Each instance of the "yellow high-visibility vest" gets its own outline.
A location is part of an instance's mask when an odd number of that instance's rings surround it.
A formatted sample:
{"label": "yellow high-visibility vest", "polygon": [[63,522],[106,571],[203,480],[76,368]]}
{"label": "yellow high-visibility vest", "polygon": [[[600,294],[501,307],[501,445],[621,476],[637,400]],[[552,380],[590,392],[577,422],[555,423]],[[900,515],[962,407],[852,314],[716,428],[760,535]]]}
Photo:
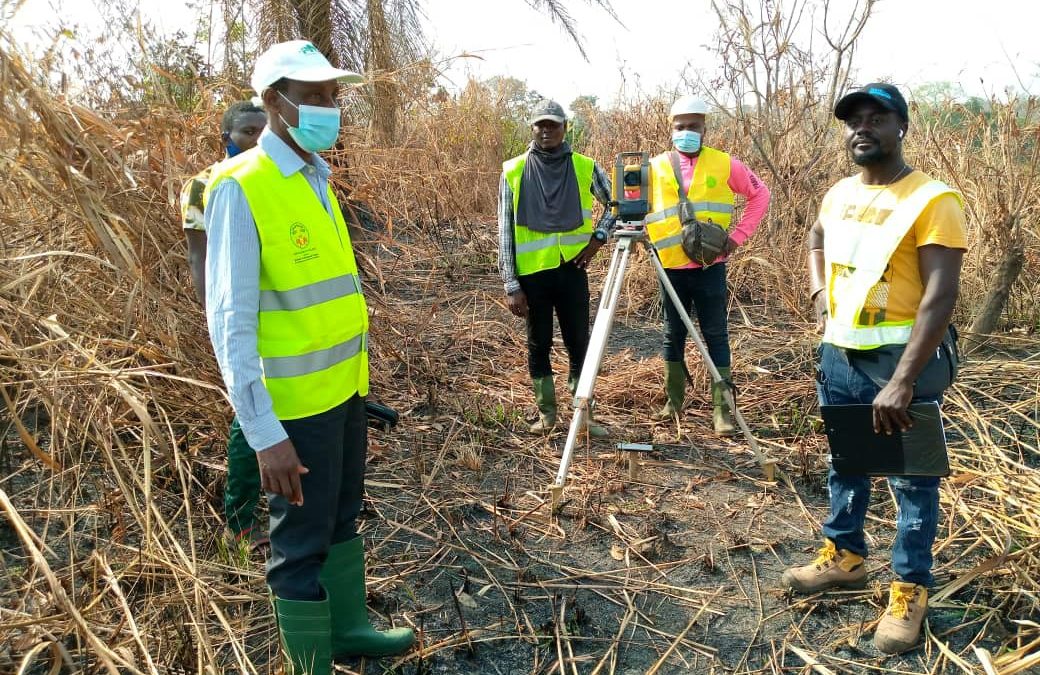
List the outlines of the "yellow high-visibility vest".
{"label": "yellow high-visibility vest", "polygon": [[257,342],[266,387],[271,396],[275,414],[282,420],[303,418],[325,412],[356,394],[367,395],[369,380],[367,345],[368,317],[348,230],[330,186],[327,196],[335,217],[330,216],[301,171],[285,177],[271,158],[258,147],[216,165],[208,185],[206,197],[223,179],[232,178],[241,186],[255,221],[261,245]]}
{"label": "yellow high-visibility vest", "polygon": [[[941,195],[952,194],[962,203],[960,195],[944,183],[922,176],[918,185],[904,196],[900,195],[896,207],[882,219],[876,217],[874,208],[863,214],[849,212],[831,213],[820,211],[820,222],[824,229],[825,276],[829,310],[823,341],[849,349],[867,350],[890,344],[907,344],[914,324],[914,319],[902,321],[882,321],[869,325],[865,324],[861,315],[871,290],[882,278],[893,254],[928,204]],[[841,191],[854,189],[860,178],[856,176],[842,180],[834,186],[828,198],[835,204],[846,203]]]}
{"label": "yellow high-visibility vest", "polygon": [[591,189],[595,163],[592,158],[572,152],[572,161],[579,191],[582,214],[582,224],[571,231],[548,233],[530,229],[516,219],[524,168],[529,153],[525,153],[503,163],[503,174],[512,191],[513,201],[515,251],[517,273],[522,276],[558,267],[562,262],[574,259],[587,245],[593,232],[592,212],[593,200]]}
{"label": "yellow high-visibility vest", "polygon": [[[664,268],[676,268],[688,265],[691,261],[682,248],[682,225],[679,218],[679,187],[671,162],[669,151],[653,157],[650,163],[650,194],[652,211],[646,216],[647,233],[657,252]],[[710,220],[727,231],[730,226],[734,209],[734,194],[728,185],[731,169],[731,160],[729,154],[704,145],[699,153],[687,198],[693,205],[696,218],[704,222]]]}

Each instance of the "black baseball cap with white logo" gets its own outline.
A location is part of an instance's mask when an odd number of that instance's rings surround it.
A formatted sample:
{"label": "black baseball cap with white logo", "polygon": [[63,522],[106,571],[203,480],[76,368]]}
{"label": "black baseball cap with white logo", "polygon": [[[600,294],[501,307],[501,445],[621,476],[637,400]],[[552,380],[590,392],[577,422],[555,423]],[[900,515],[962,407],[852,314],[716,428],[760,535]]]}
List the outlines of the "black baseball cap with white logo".
{"label": "black baseball cap with white logo", "polygon": [[903,96],[895,86],[885,83],[872,83],[847,94],[839,100],[835,107],[834,114],[837,119],[844,120],[848,117],[852,109],[856,104],[864,102],[873,102],[888,110],[895,112],[901,117],[904,122],[908,122],[908,106]]}

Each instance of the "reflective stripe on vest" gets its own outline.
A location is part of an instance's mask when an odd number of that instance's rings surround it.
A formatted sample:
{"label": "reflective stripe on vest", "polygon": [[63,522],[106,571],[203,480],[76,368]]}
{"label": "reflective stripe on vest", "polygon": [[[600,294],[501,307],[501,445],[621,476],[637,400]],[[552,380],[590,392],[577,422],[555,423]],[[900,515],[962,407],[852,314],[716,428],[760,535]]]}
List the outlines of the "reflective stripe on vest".
{"label": "reflective stripe on vest", "polygon": [[[729,204],[722,202],[691,202],[695,211],[707,211],[732,214],[734,209],[733,204]],[[670,217],[677,216],[680,208],[676,205],[663,210],[648,214],[646,218],[646,223],[655,223]]]}
{"label": "reflective stripe on vest", "polygon": [[[650,193],[653,210],[646,218],[647,232],[665,268],[683,267],[691,262],[682,249],[682,225],[678,216],[679,188],[670,159],[670,152],[665,152],[651,159]],[[728,231],[734,210],[734,194],[728,184],[731,168],[731,159],[727,153],[706,146],[699,152],[687,198],[693,205],[695,216],[702,221],[710,220]]]}
{"label": "reflective stripe on vest", "polygon": [[907,344],[914,324],[882,325],[867,327],[856,327],[842,326],[828,320],[823,341],[835,345],[852,349],[864,350],[873,349],[884,345]]}
{"label": "reflective stripe on vest", "polygon": [[267,290],[261,290],[259,300],[259,311],[291,311],[298,310],[352,294],[361,292],[360,282],[356,274],[348,274],[314,283],[310,285],[285,291]]}
{"label": "reflective stripe on vest", "polygon": [[514,236],[517,274],[522,276],[558,267],[561,260],[569,261],[576,257],[588,243],[593,233],[592,210],[594,197],[591,190],[595,161],[578,153],[572,153],[572,161],[579,191],[582,223],[573,230],[556,233],[541,232],[531,229],[516,221],[523,173],[528,153],[521,155],[503,163],[503,174],[513,194]]}
{"label": "reflective stripe on vest", "polygon": [[264,374],[268,378],[288,378],[311,374],[324,370],[350,359],[364,351],[367,345],[367,333],[355,337],[337,345],[324,349],[296,356],[268,357],[263,359]]}
{"label": "reflective stripe on vest", "polygon": [[821,213],[820,218],[824,231],[825,268],[829,310],[823,341],[846,348],[865,350],[888,344],[904,344],[908,342],[914,321],[880,322],[874,325],[865,325],[860,322],[861,314],[872,289],[881,280],[893,254],[925,208],[937,197],[949,193],[960,196],[943,182],[931,180],[920,185],[907,197],[900,202],[881,225],[838,215]]}
{"label": "reflective stripe on vest", "polygon": [[332,218],[301,171],[284,177],[273,160],[257,147],[219,164],[206,190],[211,190],[224,179],[233,179],[241,186],[256,225],[260,243],[260,265],[257,342],[266,387],[272,399],[275,414],[282,420],[303,418],[325,412],[357,394],[368,394],[368,366],[367,345],[368,315],[348,231],[331,187],[327,192]]}
{"label": "reflective stripe on vest", "polygon": [[589,236],[585,234],[559,234],[561,235],[551,236],[517,244],[515,248],[517,254],[533,252],[552,247],[563,247],[574,246],[580,244],[583,246],[589,242]]}

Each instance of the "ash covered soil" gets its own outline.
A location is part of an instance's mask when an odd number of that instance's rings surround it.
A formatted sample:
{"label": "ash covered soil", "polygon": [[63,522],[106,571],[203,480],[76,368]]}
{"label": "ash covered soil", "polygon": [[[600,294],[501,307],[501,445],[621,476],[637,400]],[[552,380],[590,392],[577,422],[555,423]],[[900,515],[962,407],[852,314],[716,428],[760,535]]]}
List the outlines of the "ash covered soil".
{"label": "ash covered soil", "polygon": [[[883,483],[877,483],[868,525],[871,583],[865,590],[795,598],[777,586],[783,568],[811,561],[820,542],[819,524],[827,512],[825,443],[818,429],[812,370],[813,333],[761,299],[735,292],[729,311],[738,401],[764,452],[776,459],[785,479],[767,483],[744,438],[721,439],[712,435],[708,378],[692,344],[686,349],[693,385],[680,422],[652,423],[649,414],[663,403],[659,310],[654,281],[644,271],[630,280],[596,387],[596,418],[611,430],[611,439],[579,442],[561,509],[552,514],[546,490],[558,468],[570,416],[565,353],[558,343],[554,357],[561,425],[547,438],[525,431],[535,412],[526,374],[524,324],[507,314],[485,255],[476,276],[465,260],[443,263],[465,271],[464,281],[447,285],[428,280],[451,277],[455,268],[432,270],[423,283],[388,276],[371,301],[374,326],[383,321],[381,343],[373,342],[373,381],[392,383],[372,395],[398,408],[403,420],[394,432],[371,432],[366,503],[361,525],[369,558],[369,608],[377,625],[412,625],[419,634],[418,648],[403,657],[354,661],[338,666],[341,672],[518,674],[523,673],[795,673],[814,662],[837,673],[954,671],[936,644],[963,655],[971,643],[995,650],[1013,629],[1007,616],[986,611],[993,590],[970,583],[931,608],[928,642],[904,656],[884,657],[871,646],[872,627],[886,599],[895,507]],[[230,560],[220,607],[243,631],[245,652],[260,671],[274,667],[274,627],[264,585],[262,556]],[[976,532],[945,523],[935,565],[940,588],[979,562]],[[222,464],[218,447],[198,467],[198,483],[208,486],[208,526],[194,529],[200,552],[219,559]],[[3,487],[33,508],[33,472],[23,468],[9,473]],[[652,443],[633,480],[618,442]],[[0,526],[0,542],[9,571],[23,558],[16,537]],[[216,645],[229,670],[239,662],[229,645]],[[97,545],[99,524],[82,538]],[[9,428],[10,448],[19,443]]]}

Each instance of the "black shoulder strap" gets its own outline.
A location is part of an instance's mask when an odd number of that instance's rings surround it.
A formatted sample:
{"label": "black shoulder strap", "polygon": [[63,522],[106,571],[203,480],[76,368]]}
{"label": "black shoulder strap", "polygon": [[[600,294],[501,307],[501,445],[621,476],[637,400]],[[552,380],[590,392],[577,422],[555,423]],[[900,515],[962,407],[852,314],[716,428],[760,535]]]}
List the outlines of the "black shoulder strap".
{"label": "black shoulder strap", "polygon": [[669,152],[669,156],[676,180],[677,184],[677,189],[679,200],[683,202],[688,201],[688,190],[683,190],[683,185],[682,174],[680,165],[679,154],[675,151]]}

